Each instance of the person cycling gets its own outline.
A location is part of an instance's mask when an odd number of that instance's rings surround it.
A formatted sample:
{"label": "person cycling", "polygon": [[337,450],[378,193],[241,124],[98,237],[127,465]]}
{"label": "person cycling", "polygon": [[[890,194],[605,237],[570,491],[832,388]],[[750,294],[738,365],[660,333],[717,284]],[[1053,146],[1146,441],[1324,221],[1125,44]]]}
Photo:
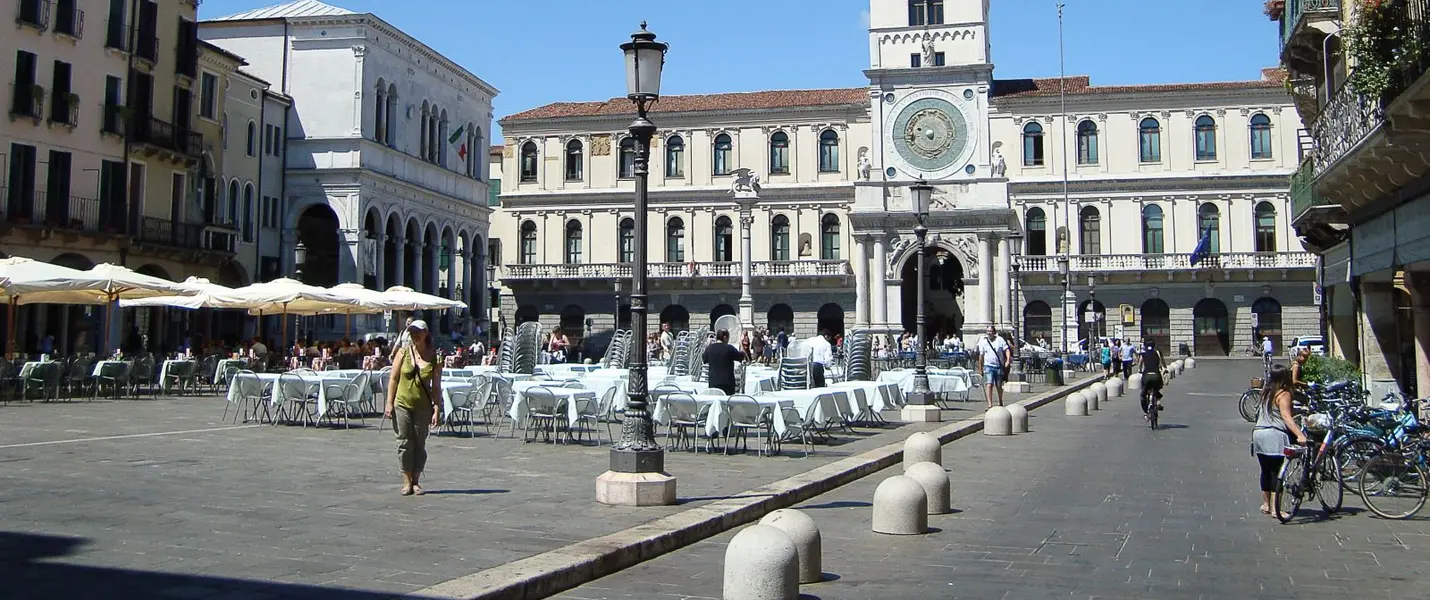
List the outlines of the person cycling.
{"label": "person cycling", "polygon": [[1139,355],[1140,372],[1142,376],[1142,391],[1140,403],[1145,418],[1147,419],[1151,403],[1149,398],[1155,398],[1159,411],[1164,380],[1162,372],[1164,365],[1163,357],[1157,349],[1154,343],[1149,341],[1144,349]]}

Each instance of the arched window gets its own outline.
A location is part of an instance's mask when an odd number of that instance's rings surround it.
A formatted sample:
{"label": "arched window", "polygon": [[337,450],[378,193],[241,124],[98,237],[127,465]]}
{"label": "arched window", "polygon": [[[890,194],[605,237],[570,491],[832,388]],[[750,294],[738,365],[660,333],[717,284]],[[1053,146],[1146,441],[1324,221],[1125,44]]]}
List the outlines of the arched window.
{"label": "arched window", "polygon": [[820,136],[819,172],[840,172],[839,155],[839,134],[833,130],[825,130]]}
{"label": "arched window", "polygon": [[770,174],[789,174],[789,139],[787,134],[781,131],[771,135],[769,146],[769,156],[770,160],[769,169]]}
{"label": "arched window", "polygon": [[520,264],[536,264],[537,242],[537,227],[534,221],[528,220],[522,224],[520,232]]}
{"label": "arched window", "polygon": [[712,168],[713,175],[729,175],[733,167],[733,149],[731,137],[727,134],[722,133],[716,136],[713,143]]}
{"label": "arched window", "polygon": [[1043,129],[1041,125],[1035,122],[1031,122],[1023,127],[1023,166],[1042,166],[1044,162],[1044,146]]}
{"label": "arched window", "polygon": [[1269,159],[1273,157],[1273,146],[1271,136],[1271,121],[1265,114],[1259,113],[1250,118],[1250,153],[1252,159]]}
{"label": "arched window", "polygon": [[255,191],[255,186],[251,183],[244,185],[244,190],[241,221],[242,233],[244,241],[250,243],[254,240],[253,217],[254,213]]}
{"label": "arched window", "polygon": [[840,260],[840,249],[841,227],[838,215],[831,213],[826,213],[821,219],[821,260]]}
{"label": "arched window", "polygon": [[236,203],[240,196],[240,184],[238,180],[234,179],[229,184],[227,191],[227,197],[231,203]]}
{"label": "arched window", "polygon": [[685,226],[683,220],[678,217],[673,217],[666,223],[666,262],[679,263],[685,262]]}
{"label": "arched window", "polygon": [[437,134],[434,140],[435,150],[439,164],[445,168],[447,165],[448,116],[447,110],[443,109],[440,114],[440,119]]}
{"label": "arched window", "polygon": [[565,179],[568,181],[581,181],[583,177],[583,148],[582,143],[578,140],[571,140],[566,144],[565,169]]}
{"label": "arched window", "polygon": [[1210,115],[1202,115],[1196,119],[1194,128],[1195,136],[1195,155],[1197,161],[1213,161],[1217,159],[1216,122]]}
{"label": "arched window", "polygon": [[772,260],[781,261],[790,261],[790,226],[789,219],[783,215],[775,215],[771,223],[771,254]]}
{"label": "arched window", "polygon": [[1101,255],[1100,238],[1100,224],[1101,220],[1099,210],[1093,206],[1084,206],[1079,213],[1080,237],[1080,252],[1085,255]]}
{"label": "arched window", "polygon": [[682,136],[672,136],[666,140],[666,152],[665,171],[666,177],[675,178],[684,178],[685,146]]}
{"label": "arched window", "polygon": [[1141,121],[1139,127],[1139,160],[1143,163],[1157,163],[1161,161],[1160,135],[1160,123],[1154,118],[1148,117]]}
{"label": "arched window", "polygon": [[539,161],[538,149],[536,143],[532,141],[528,141],[522,145],[520,157],[520,182],[533,182],[537,181]]}
{"label": "arched window", "polygon": [[1164,237],[1164,213],[1160,206],[1155,204],[1146,204],[1142,210],[1143,254],[1165,254]]}
{"label": "arched window", "polygon": [[733,224],[731,219],[727,216],[719,216],[715,222],[714,249],[715,253],[714,260],[717,262],[733,262]]}
{"label": "arched window", "polygon": [[625,218],[621,220],[619,227],[619,263],[630,263],[634,262],[635,247],[635,221],[631,218]]}
{"label": "arched window", "polygon": [[379,78],[376,85],[376,90],[374,108],[374,139],[381,144],[386,138],[387,110],[387,102],[386,98],[387,90],[387,85],[384,79]]}
{"label": "arched window", "polygon": [[247,128],[246,154],[251,157],[256,156],[257,148],[257,128],[255,122],[249,121]]}
{"label": "arched window", "polygon": [[636,153],[636,140],[632,137],[627,137],[621,140],[619,147],[619,167],[618,178],[634,178],[634,172]]}
{"label": "arched window", "polygon": [[1198,210],[1198,231],[1197,238],[1199,243],[1202,236],[1205,235],[1209,237],[1208,251],[1213,254],[1220,253],[1219,234],[1219,208],[1213,203],[1203,203]]}
{"label": "arched window", "polygon": [[395,84],[390,83],[385,96],[386,106],[386,115],[384,123],[384,136],[381,141],[390,147],[394,145],[398,105],[397,90]]}
{"label": "arched window", "polygon": [[419,155],[422,160],[429,160],[429,155],[428,151],[430,142],[430,108],[428,102],[424,100],[421,107],[420,114],[420,126]]}
{"label": "arched window", "polygon": [[1077,125],[1077,160],[1079,165],[1096,165],[1099,161],[1098,138],[1098,127],[1092,120],[1084,120]]}
{"label": "arched window", "polygon": [[583,229],[582,224],[577,220],[573,219],[567,222],[565,230],[565,264],[577,264],[581,263],[583,244]]}
{"label": "arched window", "polygon": [[1275,207],[1269,202],[1262,201],[1256,206],[1255,213],[1256,224],[1255,229],[1255,252],[1277,252],[1277,215]]}
{"label": "arched window", "polygon": [[1026,254],[1032,256],[1047,256],[1046,216],[1044,210],[1033,206],[1026,214],[1025,219],[1026,241]]}

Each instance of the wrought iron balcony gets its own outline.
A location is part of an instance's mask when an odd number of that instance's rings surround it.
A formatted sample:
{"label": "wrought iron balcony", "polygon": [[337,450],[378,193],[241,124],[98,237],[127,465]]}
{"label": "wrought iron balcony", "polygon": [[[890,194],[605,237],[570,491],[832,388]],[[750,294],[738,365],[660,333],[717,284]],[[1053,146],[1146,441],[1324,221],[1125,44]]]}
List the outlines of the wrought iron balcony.
{"label": "wrought iron balcony", "polygon": [[73,127],[78,124],[80,102],[78,96],[73,94],[65,94],[63,98],[57,94],[52,100],[50,115],[49,120],[54,123],[59,123]]}
{"label": "wrought iron balcony", "polygon": [[10,188],[0,187],[0,209],[3,213],[3,222],[12,225],[29,226],[53,230],[87,232],[99,232],[100,218],[100,200],[75,196],[55,197],[44,191],[21,192],[12,196]]}
{"label": "wrought iron balcony", "polygon": [[43,103],[45,92],[44,88],[38,84],[34,83],[17,82],[12,85],[12,99],[10,111],[10,115],[41,119],[43,114]]}
{"label": "wrought iron balcony", "polygon": [[[1286,269],[1315,268],[1317,255],[1307,252],[1247,252],[1212,254],[1195,266],[1190,265],[1190,254],[1124,254],[1102,255],[1070,255],[1069,260],[1069,273],[1131,272],[1152,272],[1212,270]],[[1058,266],[1056,256],[1022,256],[1020,273],[1058,273]]]}
{"label": "wrought iron balcony", "polygon": [[55,26],[55,32],[77,38],[83,38],[84,19],[85,13],[76,7],[66,11],[61,11],[56,15]]}
{"label": "wrought iron balcony", "polygon": [[[631,277],[633,267],[629,264],[598,263],[594,264],[553,264],[509,265],[502,267],[502,279],[509,281],[517,280],[576,279],[622,279]],[[751,265],[751,277],[843,277],[851,274],[848,262],[843,260],[806,260],[802,261],[754,261]],[[724,279],[738,279],[741,275],[740,262],[719,262],[685,263],[665,262],[648,264],[648,277],[659,279],[719,278]]]}
{"label": "wrought iron balcony", "polygon": [[170,123],[151,117],[136,116],[128,123],[128,134],[132,141],[180,154],[195,159],[201,156],[203,151],[202,135],[194,131],[179,129]]}
{"label": "wrought iron balcony", "polygon": [[36,28],[43,31],[48,28],[50,17],[51,0],[19,0],[16,20],[17,24]]}
{"label": "wrought iron balcony", "polygon": [[1281,46],[1283,49],[1293,42],[1295,37],[1306,31],[1305,27],[1310,23],[1320,20],[1333,20],[1339,18],[1341,11],[1341,0],[1286,0],[1284,11],[1279,21]]}
{"label": "wrought iron balcony", "polygon": [[1327,210],[1340,211],[1340,204],[1326,198],[1317,192],[1314,185],[1313,159],[1308,156],[1303,162],[1298,170],[1289,177],[1289,191],[1292,213],[1292,222],[1294,226],[1313,211],[1323,212]]}
{"label": "wrought iron balcony", "polygon": [[143,217],[139,240],[144,243],[181,249],[206,251],[232,254],[234,252],[235,232],[231,224],[182,223],[156,217]]}

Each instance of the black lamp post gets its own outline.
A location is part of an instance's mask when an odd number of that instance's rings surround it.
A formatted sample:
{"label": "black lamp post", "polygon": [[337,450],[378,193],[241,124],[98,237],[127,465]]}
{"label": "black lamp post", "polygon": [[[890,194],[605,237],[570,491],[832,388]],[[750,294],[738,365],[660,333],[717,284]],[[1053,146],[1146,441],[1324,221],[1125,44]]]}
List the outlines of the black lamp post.
{"label": "black lamp post", "polygon": [[925,290],[927,286],[926,265],[926,247],[927,228],[924,222],[929,212],[933,188],[924,179],[919,179],[909,188],[917,223],[914,231],[916,238],[916,252],[918,285],[916,287],[916,333],[918,345],[915,366],[914,388],[905,400],[907,404],[917,406],[934,406],[934,397],[930,389],[927,371],[927,354],[929,345],[927,335],[925,308]]}
{"label": "black lamp post", "polygon": [[1070,257],[1064,252],[1057,257],[1058,270],[1062,279],[1063,289],[1062,305],[1063,309],[1061,345],[1064,353],[1071,353],[1071,333],[1068,326],[1069,321],[1076,319],[1072,315],[1070,283],[1069,267]]}
{"label": "black lamp post", "polygon": [[[303,269],[307,259],[307,248],[303,242],[299,239],[294,248],[294,279],[303,283]],[[295,341],[301,341],[301,320],[295,316],[294,319]],[[288,323],[283,323],[283,327],[286,329]]]}
{"label": "black lamp post", "polygon": [[635,179],[634,218],[634,252],[630,294],[632,338],[638,346],[629,364],[628,401],[622,421],[622,439],[611,447],[610,461],[611,480],[620,482],[624,489],[613,493],[607,489],[603,498],[602,484],[598,481],[598,501],[614,504],[668,504],[674,502],[674,479],[670,477],[664,494],[647,494],[637,491],[625,493],[632,474],[643,476],[664,475],[664,449],[655,441],[652,419],[648,406],[647,358],[643,344],[646,335],[648,302],[646,282],[647,270],[647,220],[650,141],[657,128],[647,117],[648,107],[659,98],[661,76],[667,44],[656,41],[656,35],[646,29],[646,22],[641,22],[641,30],[631,35],[631,40],[620,46],[625,56],[628,97],[635,105],[637,116],[628,129],[635,142],[633,173]]}
{"label": "black lamp post", "polygon": [[1023,381],[1022,340],[1019,326],[1022,310],[1018,302],[1020,287],[1020,275],[1023,237],[1021,233],[1014,232],[1009,238],[1010,265],[1012,272],[1012,279],[1010,287],[1008,303],[1012,325],[1014,359],[1009,376],[1010,381],[1017,382]]}

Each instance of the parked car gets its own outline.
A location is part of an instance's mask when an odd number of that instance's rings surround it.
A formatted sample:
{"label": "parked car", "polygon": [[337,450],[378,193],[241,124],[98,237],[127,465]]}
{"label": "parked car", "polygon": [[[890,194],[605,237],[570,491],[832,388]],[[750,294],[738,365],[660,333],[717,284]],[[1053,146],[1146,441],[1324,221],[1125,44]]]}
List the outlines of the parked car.
{"label": "parked car", "polygon": [[1293,354],[1303,348],[1309,348],[1312,353],[1319,355],[1325,355],[1325,348],[1324,339],[1319,335],[1310,335],[1308,336],[1296,336],[1288,345],[1288,352]]}

